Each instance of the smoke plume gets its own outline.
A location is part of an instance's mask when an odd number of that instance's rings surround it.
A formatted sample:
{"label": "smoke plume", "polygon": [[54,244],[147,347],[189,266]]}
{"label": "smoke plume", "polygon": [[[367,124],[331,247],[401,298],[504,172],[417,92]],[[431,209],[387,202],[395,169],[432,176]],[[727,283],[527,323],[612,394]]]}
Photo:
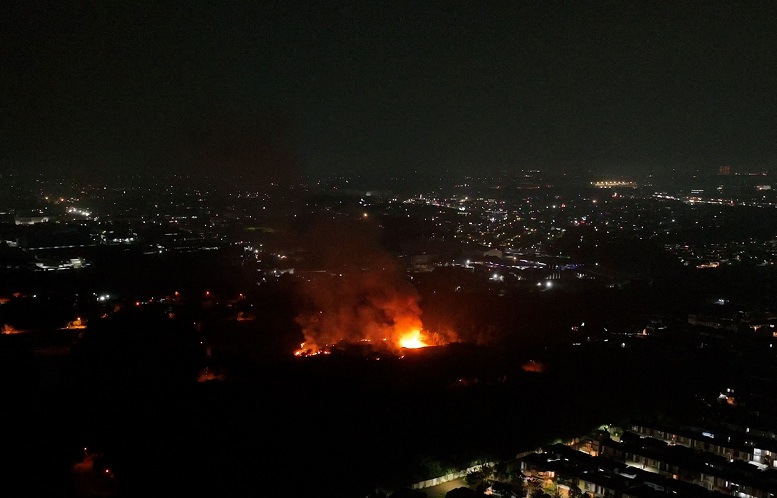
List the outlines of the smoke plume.
{"label": "smoke plume", "polygon": [[311,271],[303,275],[302,293],[305,309],[296,317],[305,335],[305,347],[314,350],[343,341],[353,343],[368,341],[372,344],[394,349],[398,347],[400,337],[412,331],[419,331],[423,328],[418,293],[409,281],[398,259],[380,247],[376,227],[366,220],[355,220],[347,222],[331,220],[317,224],[307,241],[312,252],[310,258],[314,265]]}

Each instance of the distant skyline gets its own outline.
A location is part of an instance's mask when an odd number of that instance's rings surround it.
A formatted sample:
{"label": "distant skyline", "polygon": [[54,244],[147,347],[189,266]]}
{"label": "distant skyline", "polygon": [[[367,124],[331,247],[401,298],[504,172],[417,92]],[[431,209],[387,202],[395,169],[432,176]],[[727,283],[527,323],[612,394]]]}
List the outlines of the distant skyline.
{"label": "distant skyline", "polygon": [[589,170],[620,174],[731,166],[733,171],[772,170],[777,163],[777,61],[776,3],[770,2],[347,2],[59,2],[42,0],[12,2],[0,16],[3,100],[0,104],[0,171],[113,173],[167,170],[193,174],[243,175],[272,181],[327,174],[357,174],[374,179],[405,175],[486,174],[515,168],[578,172]]}

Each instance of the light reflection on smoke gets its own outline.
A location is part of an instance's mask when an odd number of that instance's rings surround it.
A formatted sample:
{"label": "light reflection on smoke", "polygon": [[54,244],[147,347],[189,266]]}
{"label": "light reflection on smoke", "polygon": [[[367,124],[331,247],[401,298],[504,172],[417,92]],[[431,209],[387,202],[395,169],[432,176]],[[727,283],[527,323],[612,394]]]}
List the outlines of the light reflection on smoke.
{"label": "light reflection on smoke", "polygon": [[302,329],[305,339],[300,352],[315,353],[324,351],[327,347],[343,342],[353,344],[362,343],[389,350],[398,350],[402,347],[417,347],[441,343],[443,338],[423,330],[418,292],[406,276],[404,269],[395,257],[379,247],[376,233],[368,220],[350,224],[326,223],[318,226],[309,240],[315,248],[319,263],[327,272],[316,273],[303,283],[301,290],[306,307],[295,319]]}

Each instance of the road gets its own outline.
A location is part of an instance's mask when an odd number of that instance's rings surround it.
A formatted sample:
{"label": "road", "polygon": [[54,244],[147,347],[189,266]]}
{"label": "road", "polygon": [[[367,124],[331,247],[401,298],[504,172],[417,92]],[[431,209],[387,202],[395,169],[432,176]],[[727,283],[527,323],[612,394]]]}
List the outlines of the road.
{"label": "road", "polygon": [[426,493],[427,497],[432,498],[444,498],[446,493],[454,489],[461,487],[467,487],[464,476],[444,483],[421,490]]}

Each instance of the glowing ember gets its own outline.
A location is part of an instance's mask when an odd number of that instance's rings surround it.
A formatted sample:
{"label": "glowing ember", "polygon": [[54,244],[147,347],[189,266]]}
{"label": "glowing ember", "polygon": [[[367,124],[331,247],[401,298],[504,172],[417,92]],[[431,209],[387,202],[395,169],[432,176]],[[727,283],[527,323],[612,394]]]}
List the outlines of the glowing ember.
{"label": "glowing ember", "polygon": [[76,318],[76,319],[67,323],[66,328],[69,329],[84,329],[86,328],[86,324],[84,320],[83,320],[79,317]]}
{"label": "glowing ember", "polygon": [[0,333],[5,334],[13,334],[20,333],[20,331],[14,328],[12,325],[8,324],[4,324],[2,328],[1,330],[0,328]]}
{"label": "glowing ember", "polygon": [[220,373],[215,372],[208,367],[206,367],[199,372],[198,376],[197,381],[201,383],[205,382],[212,381],[224,380],[224,375]]}
{"label": "glowing ember", "polygon": [[409,332],[403,335],[399,339],[399,343],[400,347],[405,348],[418,348],[430,346],[422,339],[422,331],[418,329]]}
{"label": "glowing ember", "polygon": [[521,365],[522,370],[526,372],[531,372],[540,373],[544,371],[545,367],[543,363],[534,360],[530,360]]}
{"label": "glowing ember", "polygon": [[323,354],[330,354],[330,349],[325,349],[319,348],[319,346],[315,344],[311,344],[302,342],[299,349],[295,350],[294,355],[296,356],[303,357],[316,355]]}

